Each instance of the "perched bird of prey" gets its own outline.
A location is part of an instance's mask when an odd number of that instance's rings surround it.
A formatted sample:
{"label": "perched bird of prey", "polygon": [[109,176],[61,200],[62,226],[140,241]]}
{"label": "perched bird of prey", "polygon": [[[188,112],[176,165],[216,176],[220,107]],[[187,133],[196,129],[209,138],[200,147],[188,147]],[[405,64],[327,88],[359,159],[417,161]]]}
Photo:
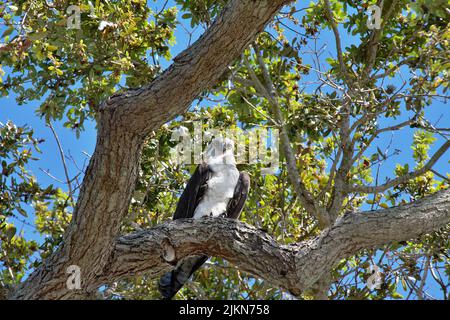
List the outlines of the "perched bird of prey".
{"label": "perched bird of prey", "polygon": [[[242,210],[248,194],[250,182],[249,175],[244,172],[240,173],[236,167],[236,162],[234,156],[234,142],[230,139],[224,139],[219,137],[212,140],[208,146],[205,155],[204,162],[198,166],[186,186],[179,200],[173,219],[192,218],[200,218],[205,216],[220,217],[220,216],[235,219],[239,217]],[[204,264],[209,257],[204,255],[198,255],[189,257],[183,260],[177,265],[175,269],[163,275],[159,282],[159,290],[164,299],[171,299],[187,281],[194,272]]]}

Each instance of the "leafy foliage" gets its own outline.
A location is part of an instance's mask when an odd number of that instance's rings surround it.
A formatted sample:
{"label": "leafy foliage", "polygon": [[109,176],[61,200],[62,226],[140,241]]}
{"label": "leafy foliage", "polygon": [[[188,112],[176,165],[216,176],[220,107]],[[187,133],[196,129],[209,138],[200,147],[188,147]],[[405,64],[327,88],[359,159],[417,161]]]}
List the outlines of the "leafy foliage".
{"label": "leafy foliage", "polygon": [[8,69],[8,75],[2,79],[1,95],[5,96],[12,92],[16,92],[18,105],[34,100],[40,100],[41,104],[36,112],[47,120],[64,118],[66,126],[73,129],[79,134],[85,119],[95,117],[95,113],[102,101],[121,88],[137,87],[151,81],[160,71],[158,56],[170,58],[169,44],[173,42],[173,32],[176,22],[176,10],[171,8],[155,13],[142,0],[122,1],[96,1],[95,5],[88,1],[78,1],[77,5],[80,11],[80,28],[72,28],[70,23],[75,11],[68,10],[73,1],[57,1],[50,3],[45,0],[38,1],[6,1],[0,4],[0,14],[6,29],[1,37],[5,44],[0,51],[0,69]]}
{"label": "leafy foliage", "polygon": [[[5,124],[0,124],[0,152],[2,167],[0,175],[0,269],[0,281],[4,284],[13,284],[18,283],[28,270],[35,265],[31,260],[33,254],[40,251],[43,258],[53,249],[49,247],[46,249],[40,248],[37,242],[33,240],[28,241],[18,229],[16,224],[11,222],[25,223],[29,212],[30,204],[40,208],[35,212],[38,217],[37,228],[43,234],[51,235],[52,242],[58,234],[54,230],[50,230],[48,225],[50,222],[45,217],[51,213],[41,207],[45,203],[56,206],[62,197],[62,191],[50,185],[44,188],[40,186],[36,179],[26,168],[30,161],[39,160],[33,157],[33,150],[40,152],[38,145],[45,141],[33,137],[33,131],[26,127],[18,127],[11,122]],[[55,219],[57,224],[65,223],[63,218],[59,216]],[[68,207],[70,203],[65,195],[66,201],[60,206]],[[60,233],[64,230],[59,228]]]}

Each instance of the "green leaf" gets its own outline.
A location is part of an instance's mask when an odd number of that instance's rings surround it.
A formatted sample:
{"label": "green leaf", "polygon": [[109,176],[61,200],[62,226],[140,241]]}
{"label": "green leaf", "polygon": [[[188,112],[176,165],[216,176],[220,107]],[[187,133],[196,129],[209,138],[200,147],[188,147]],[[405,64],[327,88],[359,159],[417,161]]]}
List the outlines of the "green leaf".
{"label": "green leaf", "polygon": [[28,216],[26,212],[23,208],[18,207],[17,209],[16,207],[17,210],[22,216],[27,217],[28,217]]}
{"label": "green leaf", "polygon": [[48,32],[36,32],[28,34],[28,38],[31,40],[36,41],[36,40],[40,40],[46,37],[47,33]]}
{"label": "green leaf", "polygon": [[382,208],[387,209],[389,208],[388,204],[384,203],[381,203],[379,204]]}
{"label": "green leaf", "polygon": [[396,292],[392,294],[392,298],[397,299],[403,299],[403,295],[402,295],[399,293]]}
{"label": "green leaf", "polygon": [[15,29],[14,27],[10,27],[4,31],[1,37],[4,38],[10,35]]}
{"label": "green leaf", "polygon": [[401,281],[401,283],[404,290],[406,291],[407,290],[407,286],[406,281],[402,276]]}
{"label": "green leaf", "polygon": [[11,241],[11,239],[15,236],[16,232],[16,227],[12,226],[10,226],[5,232],[8,240]]}
{"label": "green leaf", "polygon": [[58,50],[58,47],[53,45],[48,45],[47,48],[47,50],[51,51],[55,51]]}

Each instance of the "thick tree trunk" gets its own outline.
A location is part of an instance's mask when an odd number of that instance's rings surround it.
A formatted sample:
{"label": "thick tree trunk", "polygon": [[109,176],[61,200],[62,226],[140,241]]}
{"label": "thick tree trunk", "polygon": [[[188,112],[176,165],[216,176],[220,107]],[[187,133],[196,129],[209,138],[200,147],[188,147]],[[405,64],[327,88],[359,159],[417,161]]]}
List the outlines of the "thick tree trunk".
{"label": "thick tree trunk", "polygon": [[81,294],[87,296],[97,288],[91,285],[92,279],[103,273],[112,249],[112,241],[118,234],[122,218],[127,212],[136,180],[142,139],[123,130],[120,125],[103,115],[98,132],[96,148],[87,170],[72,221],[67,230],[63,241],[57,251],[52,255],[26,280],[12,298],[35,299],[39,298],[58,299],[71,297],[75,293],[66,289],[66,281],[68,277],[66,270],[69,265],[76,265],[81,267],[83,292],[77,292],[77,298]]}

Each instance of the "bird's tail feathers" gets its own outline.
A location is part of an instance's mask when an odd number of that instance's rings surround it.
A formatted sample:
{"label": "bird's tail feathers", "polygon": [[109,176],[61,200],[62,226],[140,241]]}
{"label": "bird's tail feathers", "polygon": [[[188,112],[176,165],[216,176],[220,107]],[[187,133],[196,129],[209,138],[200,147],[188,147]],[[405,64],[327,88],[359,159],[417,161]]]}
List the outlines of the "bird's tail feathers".
{"label": "bird's tail feathers", "polygon": [[181,288],[188,280],[192,274],[204,264],[208,258],[208,256],[201,255],[203,256],[195,256],[189,257],[185,259],[173,270],[163,275],[160,279],[158,289],[164,299],[170,300]]}

